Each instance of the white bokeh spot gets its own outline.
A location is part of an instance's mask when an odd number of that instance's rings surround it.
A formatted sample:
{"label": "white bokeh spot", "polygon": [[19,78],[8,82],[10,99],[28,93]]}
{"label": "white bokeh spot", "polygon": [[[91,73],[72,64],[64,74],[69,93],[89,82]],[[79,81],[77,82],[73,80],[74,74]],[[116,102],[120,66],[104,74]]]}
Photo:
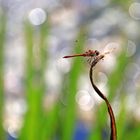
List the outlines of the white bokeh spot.
{"label": "white bokeh spot", "polygon": [[39,8],[34,8],[36,9],[31,10],[29,14],[29,21],[34,25],[40,25],[44,23],[46,19],[47,15],[46,17],[46,13],[43,9]]}
{"label": "white bokeh spot", "polygon": [[128,42],[126,54],[127,57],[130,57],[134,55],[136,51],[136,45],[133,41],[129,40],[128,41]]}
{"label": "white bokeh spot", "polygon": [[140,3],[136,2],[135,2],[131,4],[129,8],[129,13],[132,18],[136,20],[140,20],[140,9],[139,11],[140,7]]}
{"label": "white bokeh spot", "polygon": [[82,109],[84,111],[90,111],[92,108],[94,104],[92,98],[88,92],[89,91],[83,90],[82,90],[78,91],[78,93],[76,95],[76,101],[78,104],[81,110]]}

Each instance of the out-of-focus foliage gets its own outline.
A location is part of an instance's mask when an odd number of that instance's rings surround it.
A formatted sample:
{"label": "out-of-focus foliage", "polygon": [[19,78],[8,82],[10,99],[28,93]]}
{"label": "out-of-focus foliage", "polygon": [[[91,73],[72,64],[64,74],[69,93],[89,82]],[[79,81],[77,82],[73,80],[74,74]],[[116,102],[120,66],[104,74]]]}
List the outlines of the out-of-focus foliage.
{"label": "out-of-focus foliage", "polygon": [[4,139],[5,138],[3,124],[3,120],[4,104],[4,47],[5,35],[6,19],[4,18],[6,18],[1,12],[0,14],[0,22],[1,20],[0,25],[0,139]]}

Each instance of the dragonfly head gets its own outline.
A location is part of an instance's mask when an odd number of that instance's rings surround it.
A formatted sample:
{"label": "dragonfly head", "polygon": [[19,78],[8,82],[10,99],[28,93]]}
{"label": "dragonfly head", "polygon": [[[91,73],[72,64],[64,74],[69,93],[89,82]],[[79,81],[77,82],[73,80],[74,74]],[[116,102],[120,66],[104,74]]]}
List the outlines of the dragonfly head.
{"label": "dragonfly head", "polygon": [[90,52],[90,56],[93,56],[94,57],[99,55],[100,54],[99,51],[95,50],[96,51],[92,51]]}
{"label": "dragonfly head", "polygon": [[100,54],[99,51],[95,50],[96,57],[97,56]]}

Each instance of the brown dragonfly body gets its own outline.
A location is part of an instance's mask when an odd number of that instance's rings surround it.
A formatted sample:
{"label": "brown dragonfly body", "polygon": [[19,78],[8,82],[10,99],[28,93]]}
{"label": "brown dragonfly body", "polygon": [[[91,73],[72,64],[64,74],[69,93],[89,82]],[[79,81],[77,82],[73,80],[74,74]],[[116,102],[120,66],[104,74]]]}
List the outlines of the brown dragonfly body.
{"label": "brown dragonfly body", "polygon": [[99,51],[95,50],[88,50],[88,51],[82,54],[77,54],[66,56],[62,57],[64,58],[68,58],[81,56],[86,57],[95,57],[99,55],[100,54]]}

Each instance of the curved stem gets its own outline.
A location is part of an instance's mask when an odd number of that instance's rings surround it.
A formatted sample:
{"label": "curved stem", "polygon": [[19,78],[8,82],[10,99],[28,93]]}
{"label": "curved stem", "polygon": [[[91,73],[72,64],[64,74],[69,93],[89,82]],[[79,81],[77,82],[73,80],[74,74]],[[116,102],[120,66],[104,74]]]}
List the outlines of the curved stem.
{"label": "curved stem", "polygon": [[105,95],[101,92],[95,84],[94,84],[92,76],[93,74],[93,68],[104,56],[105,55],[101,55],[94,60],[93,61],[91,65],[89,73],[90,79],[92,86],[97,93],[105,102],[107,106],[109,115],[110,117],[110,125],[111,129],[110,140],[117,140],[117,133],[115,119],[113,111],[111,106],[108,100]]}

